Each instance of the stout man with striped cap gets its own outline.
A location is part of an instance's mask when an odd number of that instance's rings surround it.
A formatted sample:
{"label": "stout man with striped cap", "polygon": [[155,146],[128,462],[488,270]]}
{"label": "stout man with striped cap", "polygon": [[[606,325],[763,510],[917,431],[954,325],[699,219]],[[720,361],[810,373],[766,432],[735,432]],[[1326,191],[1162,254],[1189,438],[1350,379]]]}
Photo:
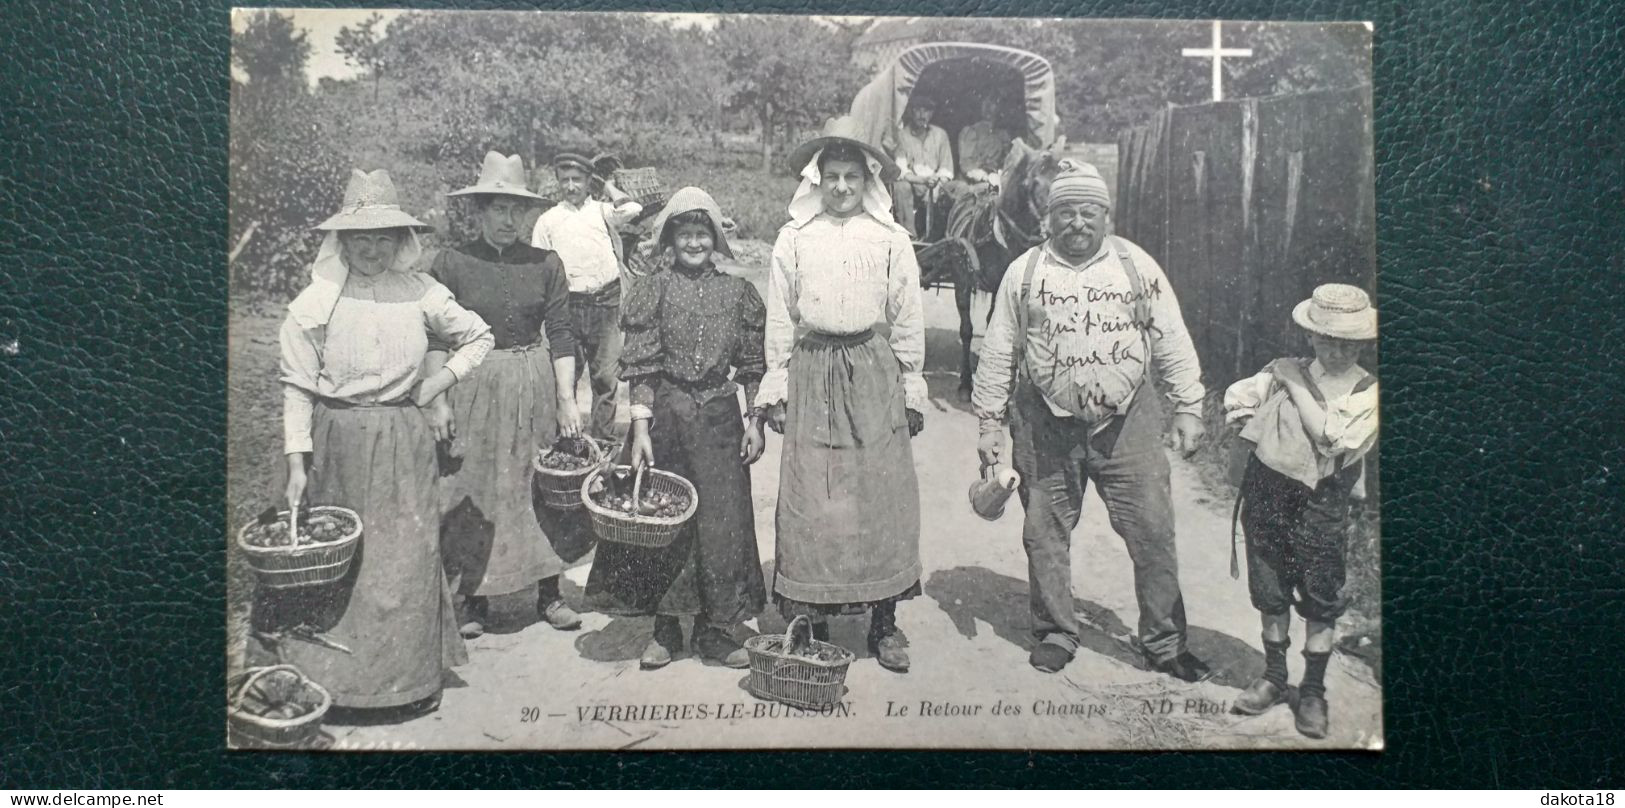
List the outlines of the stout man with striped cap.
{"label": "stout man with striped cap", "polygon": [[1200,414],[1204,395],[1198,358],[1171,287],[1159,265],[1140,247],[1109,233],[1111,202],[1106,184],[1094,166],[1072,163],[1052,181],[1047,202],[1048,240],[1013,261],[999,289],[974,380],[973,406],[981,421],[979,453],[984,464],[998,464],[1004,451],[1004,428],[1009,422],[1024,511],[1023,540],[1028,557],[1035,646],[1029,662],[1040,671],[1057,672],[1071,661],[1082,641],[1071,590],[1070,534],[1078,523],[1085,486],[1092,481],[1105,503],[1113,529],[1124,539],[1133,564],[1139,614],[1137,643],[1150,668],[1189,682],[1210,677],[1209,667],[1188,652],[1186,616],[1178,578],[1169,466],[1163,447],[1164,415],[1157,391],[1160,381],[1174,405],[1173,434],[1181,452],[1193,454],[1203,433]]}

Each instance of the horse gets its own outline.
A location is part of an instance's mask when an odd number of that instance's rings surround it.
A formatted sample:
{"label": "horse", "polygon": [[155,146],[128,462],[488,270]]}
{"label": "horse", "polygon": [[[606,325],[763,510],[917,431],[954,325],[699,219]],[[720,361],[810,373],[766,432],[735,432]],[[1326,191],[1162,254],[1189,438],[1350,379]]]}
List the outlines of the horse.
{"label": "horse", "polygon": [[974,332],[970,308],[976,291],[996,292],[1011,262],[1043,241],[1043,211],[1051,181],[1068,164],[1051,149],[1034,149],[1017,138],[1001,172],[1002,181],[998,189],[986,185],[961,196],[950,208],[946,238],[918,247],[917,259],[921,269],[921,282],[924,287],[953,286],[958,315],[961,352],[958,392],[960,402],[969,402],[972,390],[971,345]]}

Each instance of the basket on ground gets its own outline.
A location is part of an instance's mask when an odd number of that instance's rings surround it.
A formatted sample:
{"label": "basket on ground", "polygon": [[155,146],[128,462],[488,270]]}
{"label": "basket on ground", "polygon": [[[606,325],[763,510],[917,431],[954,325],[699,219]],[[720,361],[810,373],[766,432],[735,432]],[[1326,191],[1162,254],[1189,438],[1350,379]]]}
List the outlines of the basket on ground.
{"label": "basket on ground", "polygon": [[589,453],[589,465],[578,469],[566,470],[545,468],[541,461],[546,452],[538,452],[533,460],[534,482],[544,506],[554,510],[567,511],[582,508],[581,493],[583,482],[594,470],[604,464],[606,457],[599,443],[589,437],[581,441]]}
{"label": "basket on ground", "polygon": [[846,691],[844,683],[848,668],[855,658],[851,652],[839,646],[811,638],[811,624],[804,614],[791,621],[784,635],[758,635],[747,640],[744,645],[749,655],[750,669],[746,687],[755,695],[805,709],[818,709],[838,703]]}
{"label": "basket on ground", "polygon": [[687,506],[680,514],[670,517],[627,513],[607,507],[594,500],[592,494],[593,484],[606,474],[630,472],[631,467],[623,465],[605,464],[595,469],[583,482],[578,492],[579,499],[589,511],[595,531],[601,540],[642,547],[656,548],[668,546],[697,510],[698,494],[691,482],[676,474],[653,468],[642,469],[634,482],[632,503],[642,502],[645,493],[686,498]]}
{"label": "basket on ground", "polygon": [[[244,747],[288,749],[305,748],[316,738],[324,716],[333,703],[327,690],[290,664],[249,668],[232,677],[228,682],[231,691],[228,702],[228,741],[231,746]],[[297,677],[298,683],[290,698],[295,701],[313,706],[306,713],[290,718],[278,718],[253,714],[245,704],[251,687],[262,678],[279,671],[289,671]]]}
{"label": "basket on ground", "polygon": [[[363,527],[359,515],[353,510],[339,506],[323,505],[300,509],[304,519],[308,520],[331,514],[345,518],[353,524],[353,529],[335,541],[278,546],[259,546],[248,542],[248,532],[262,522],[258,519],[245,524],[237,533],[237,545],[256,575],[259,585],[273,589],[283,589],[331,584],[340,580],[347,574],[359,543]],[[289,523],[290,511],[282,510],[275,514],[276,521],[285,524]]]}

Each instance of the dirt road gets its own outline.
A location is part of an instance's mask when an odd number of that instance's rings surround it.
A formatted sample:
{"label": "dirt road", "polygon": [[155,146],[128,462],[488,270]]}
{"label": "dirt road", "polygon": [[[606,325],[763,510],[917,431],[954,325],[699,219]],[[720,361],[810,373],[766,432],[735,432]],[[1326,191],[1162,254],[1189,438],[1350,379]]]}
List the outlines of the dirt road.
{"label": "dirt road", "polygon": [[[1137,618],[1129,557],[1092,494],[1073,539],[1073,576],[1077,610],[1086,618],[1085,648],[1062,674],[1042,675],[1028,666],[1026,559],[1020,541],[1021,510],[1015,500],[1001,521],[988,524],[971,513],[965,492],[976,475],[976,420],[955,398],[957,323],[950,293],[926,293],[928,375],[932,396],[926,431],[913,443],[922,499],[925,596],[902,605],[899,620],[912,642],[913,672],[903,676],[884,671],[863,651],[864,617],[835,622],[834,640],[860,653],[848,676],[846,703],[828,714],[810,714],[757,700],[741,687],[745,672],[706,666],[686,655],[660,672],[642,672],[636,664],[651,623],[587,614],[583,630],[566,634],[536,623],[470,641],[471,663],[457,670],[438,713],[394,726],[329,726],[339,748],[635,748],[754,747],[1257,748],[1315,746],[1381,748],[1381,692],[1364,665],[1338,653],[1327,673],[1333,735],[1319,743],[1298,736],[1285,707],[1253,719],[1230,715],[1229,702],[1263,667],[1258,623],[1242,581],[1229,578],[1229,503],[1204,490],[1193,467],[1171,455],[1182,583],[1191,625],[1190,648],[1220,672],[1213,680],[1192,686],[1144,670],[1128,642]],[[780,443],[770,432],[767,454],[752,470],[758,530],[770,583]],[[566,595],[577,600],[587,569],[567,574]],[[1294,627],[1293,677],[1301,671],[1301,623]],[[783,631],[776,614],[759,618],[761,631]]]}

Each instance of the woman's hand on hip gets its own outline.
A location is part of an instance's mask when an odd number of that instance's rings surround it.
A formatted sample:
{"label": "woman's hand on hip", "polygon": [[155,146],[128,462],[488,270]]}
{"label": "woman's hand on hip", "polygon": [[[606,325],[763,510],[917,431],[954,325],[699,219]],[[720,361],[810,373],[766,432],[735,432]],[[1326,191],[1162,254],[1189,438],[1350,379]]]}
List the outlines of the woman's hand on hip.
{"label": "woman's hand on hip", "polygon": [[770,406],[767,412],[767,425],[777,433],[783,435],[785,430],[787,421],[786,405],[782,402]]}

